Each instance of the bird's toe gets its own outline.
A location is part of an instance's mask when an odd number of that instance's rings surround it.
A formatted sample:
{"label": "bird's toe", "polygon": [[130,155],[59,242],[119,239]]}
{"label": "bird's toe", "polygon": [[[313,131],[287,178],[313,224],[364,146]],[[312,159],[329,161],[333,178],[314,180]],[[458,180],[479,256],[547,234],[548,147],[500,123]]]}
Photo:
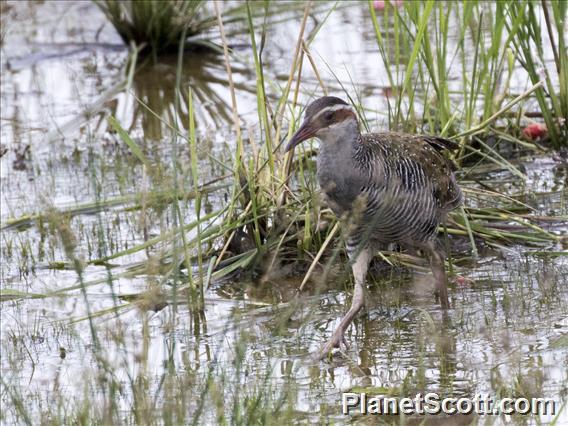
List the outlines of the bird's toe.
{"label": "bird's toe", "polygon": [[332,336],[324,345],[321,349],[318,355],[318,360],[323,360],[331,354],[334,349],[342,347],[341,346],[342,343],[346,349],[349,349],[349,346],[347,342],[343,333],[339,333],[335,332]]}

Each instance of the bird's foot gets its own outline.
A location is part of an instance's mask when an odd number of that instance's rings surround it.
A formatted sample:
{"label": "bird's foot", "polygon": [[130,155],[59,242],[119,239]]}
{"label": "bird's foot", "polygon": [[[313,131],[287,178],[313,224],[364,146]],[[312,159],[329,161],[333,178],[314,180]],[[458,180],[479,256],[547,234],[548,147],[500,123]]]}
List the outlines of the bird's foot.
{"label": "bird's foot", "polygon": [[334,348],[340,348],[342,343],[346,349],[349,349],[349,346],[344,336],[343,330],[338,329],[333,333],[331,337],[324,345],[321,349],[318,355],[318,359],[322,360],[330,355]]}

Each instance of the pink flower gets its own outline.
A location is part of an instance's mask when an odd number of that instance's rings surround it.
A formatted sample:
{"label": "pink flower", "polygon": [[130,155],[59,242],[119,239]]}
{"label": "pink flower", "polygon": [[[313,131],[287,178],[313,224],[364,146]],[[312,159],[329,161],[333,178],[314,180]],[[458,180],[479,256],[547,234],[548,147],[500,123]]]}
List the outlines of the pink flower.
{"label": "pink flower", "polygon": [[532,123],[525,127],[522,132],[525,136],[526,137],[533,140],[539,138],[543,136],[547,133],[547,129],[546,125],[539,123]]}
{"label": "pink flower", "polygon": [[[375,10],[382,11],[386,8],[386,5],[387,1],[381,0],[376,0],[373,2],[373,6]],[[399,7],[403,5],[403,0],[390,0],[390,2],[391,6],[395,7]]]}
{"label": "pink flower", "polygon": [[459,275],[454,278],[455,285],[462,287],[466,287],[470,286],[475,282],[471,279],[467,278],[460,275]]}

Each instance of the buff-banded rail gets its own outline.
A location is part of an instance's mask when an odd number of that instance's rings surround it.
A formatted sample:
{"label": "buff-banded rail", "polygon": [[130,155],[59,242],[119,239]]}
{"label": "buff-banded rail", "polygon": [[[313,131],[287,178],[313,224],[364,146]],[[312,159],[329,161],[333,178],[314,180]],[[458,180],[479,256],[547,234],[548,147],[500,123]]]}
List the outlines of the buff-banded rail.
{"label": "buff-banded rail", "polygon": [[429,259],[436,286],[436,294],[440,301],[442,308],[446,309],[449,304],[443,251],[439,248],[436,238],[439,225],[445,220],[447,213],[460,205],[463,199],[462,192],[455,179],[452,164],[439,152],[455,144],[440,137],[393,132],[361,133],[359,122],[355,109],[339,97],[325,96],[314,101],[306,108],[304,121],[292,137],[284,150],[289,151],[305,140],[315,137],[321,141],[317,160],[317,176],[323,197],[334,213],[348,223],[346,247],[353,273],[355,286],[351,306],[330,338],[318,354],[321,360],[342,343],[347,346],[344,333],[364,304],[364,286],[369,265],[377,249],[392,243],[421,250]]}

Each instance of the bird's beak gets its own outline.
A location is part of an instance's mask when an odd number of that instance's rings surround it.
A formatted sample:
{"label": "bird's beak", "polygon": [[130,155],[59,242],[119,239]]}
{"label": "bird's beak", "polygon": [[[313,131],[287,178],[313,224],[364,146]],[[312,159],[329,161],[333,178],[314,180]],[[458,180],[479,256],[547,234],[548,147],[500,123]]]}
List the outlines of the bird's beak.
{"label": "bird's beak", "polygon": [[312,124],[308,122],[304,121],[300,128],[297,130],[288,143],[286,147],[284,153],[289,151],[302,142],[306,140],[315,136],[315,130],[316,130]]}

